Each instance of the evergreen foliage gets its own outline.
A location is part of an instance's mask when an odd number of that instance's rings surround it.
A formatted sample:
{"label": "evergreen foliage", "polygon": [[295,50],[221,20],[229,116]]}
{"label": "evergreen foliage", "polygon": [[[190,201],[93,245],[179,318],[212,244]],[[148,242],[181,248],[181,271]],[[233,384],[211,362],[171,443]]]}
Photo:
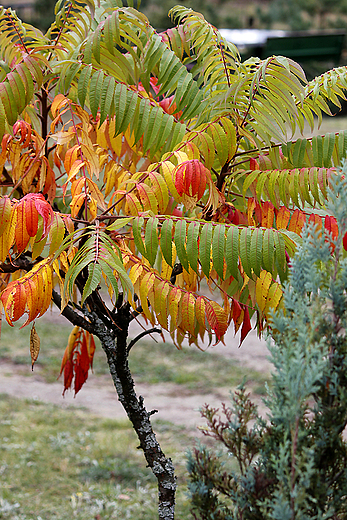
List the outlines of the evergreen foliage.
{"label": "evergreen foliage", "polygon": [[341,174],[330,184],[328,209],[337,217],[340,233],[335,243],[317,228],[310,226],[304,231],[302,244],[293,258],[288,281],[284,291],[284,307],[273,314],[270,332],[273,341],[269,345],[274,371],[264,402],[268,408],[267,419],[260,417],[255,406],[250,400],[243,384],[233,396],[231,409],[223,406],[221,417],[216,409],[206,405],[202,411],[208,425],[204,433],[214,438],[225,450],[218,454],[205,447],[199,447],[189,454],[188,467],[190,478],[189,486],[195,517],[204,520],[240,520],[345,519],[347,514],[347,445],[344,437],[347,420],[347,332],[347,258],[341,242],[347,227],[347,164]]}

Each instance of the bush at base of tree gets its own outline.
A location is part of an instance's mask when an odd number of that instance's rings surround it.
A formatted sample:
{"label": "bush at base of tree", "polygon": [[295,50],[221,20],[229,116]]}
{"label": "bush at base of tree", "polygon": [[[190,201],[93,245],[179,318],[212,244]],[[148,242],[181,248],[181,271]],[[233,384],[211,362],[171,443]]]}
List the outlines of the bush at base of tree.
{"label": "bush at base of tree", "polygon": [[[342,234],[347,225],[347,181],[341,176],[332,186],[330,207],[339,222],[340,234],[331,256],[331,243],[320,229],[307,228],[303,237],[303,242],[293,260],[288,284],[284,293],[284,308],[274,313],[270,332],[275,344],[269,346],[274,369],[272,388],[267,390],[265,401],[269,411],[267,421],[261,418],[243,386],[233,395],[231,409],[223,406],[221,418],[217,410],[207,406],[201,411],[208,424],[205,434],[217,440],[227,450],[218,455],[205,447],[199,447],[189,454],[190,491],[195,517],[204,520],[236,519],[241,520],[341,519],[347,516],[347,445],[343,437],[347,419],[347,292],[347,264],[342,244]],[[237,464],[237,470],[230,470],[224,463],[231,457]]]}

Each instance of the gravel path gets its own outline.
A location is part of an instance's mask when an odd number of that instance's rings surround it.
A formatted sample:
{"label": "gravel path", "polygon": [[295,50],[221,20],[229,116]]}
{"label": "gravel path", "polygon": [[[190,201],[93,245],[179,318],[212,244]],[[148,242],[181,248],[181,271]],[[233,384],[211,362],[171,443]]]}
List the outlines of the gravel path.
{"label": "gravel path", "polygon": [[[117,398],[110,376],[90,377],[77,396],[73,398],[73,392],[68,392],[62,397],[62,381],[50,384],[44,382],[37,371],[31,372],[31,367],[27,367],[28,373],[23,377],[23,366],[0,363],[0,393],[7,394],[20,398],[33,399],[48,403],[53,403],[62,407],[82,407],[94,414],[104,417],[116,419],[126,419],[125,413]],[[208,403],[215,407],[219,407],[222,401],[228,402],[230,389],[219,389],[203,395],[182,395],[182,387],[171,383],[151,384],[136,384],[136,392],[144,397],[146,407],[150,410],[155,409],[159,411],[152,418],[173,422],[178,425],[183,425],[196,432],[196,425],[201,424],[201,418],[198,410],[203,404]],[[258,339],[254,330],[249,334],[241,348],[238,348],[238,339],[234,337],[233,332],[229,331],[225,337],[225,345],[220,344],[210,348],[221,356],[237,359],[241,366],[249,367],[260,372],[270,373],[271,366],[267,358],[268,353],[265,342]],[[132,329],[133,338],[137,335],[140,330]],[[264,408],[259,399],[260,408]]]}

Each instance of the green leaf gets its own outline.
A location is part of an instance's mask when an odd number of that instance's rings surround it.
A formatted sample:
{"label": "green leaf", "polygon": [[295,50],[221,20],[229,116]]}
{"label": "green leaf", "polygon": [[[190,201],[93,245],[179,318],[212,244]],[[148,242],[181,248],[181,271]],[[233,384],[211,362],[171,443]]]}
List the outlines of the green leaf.
{"label": "green leaf", "polygon": [[143,217],[137,217],[133,222],[132,227],[135,246],[136,246],[139,252],[142,256],[146,257],[146,253],[145,248],[142,237],[141,232],[142,227],[144,223],[144,221]]}
{"label": "green leaf", "polygon": [[286,271],[287,267],[285,253],[285,244],[284,239],[281,233],[279,232],[274,232],[274,244],[275,248],[276,260],[277,265],[282,269],[280,270]]}
{"label": "green leaf", "polygon": [[93,74],[90,81],[89,98],[89,103],[91,112],[95,121],[98,109],[100,105],[100,102],[104,77],[104,73],[101,69]]}
{"label": "green leaf", "polygon": [[262,261],[263,235],[263,230],[260,228],[258,228],[253,231],[251,240],[250,251],[250,261],[251,267],[256,275],[259,277],[261,268]]}
{"label": "green leaf", "polygon": [[263,234],[262,247],[262,264],[265,269],[269,272],[273,272],[274,254],[274,231],[271,229],[265,229]]}
{"label": "green leaf", "polygon": [[116,302],[118,295],[118,282],[114,274],[113,270],[107,262],[101,258],[99,258],[99,263],[101,267],[103,272],[107,277],[113,289],[114,293],[113,297]]}
{"label": "green leaf", "polygon": [[323,166],[326,167],[330,167],[331,165],[331,159],[333,150],[335,143],[335,134],[329,133],[324,136],[323,141]]}
{"label": "green leaf", "polygon": [[225,254],[226,258],[227,268],[230,273],[237,281],[240,273],[238,268],[239,256],[239,229],[235,226],[230,227],[227,233],[226,242]]}
{"label": "green leaf", "polygon": [[252,268],[250,255],[251,243],[252,234],[252,230],[248,228],[242,228],[240,235],[240,259],[244,270],[247,275],[251,278],[252,276],[252,272],[251,268]]}
{"label": "green leaf", "polygon": [[100,120],[99,124],[100,127],[110,113],[111,106],[113,102],[116,83],[115,79],[110,76],[104,80],[102,87],[100,105]]}
{"label": "green leaf", "polygon": [[173,266],[172,261],[172,246],[173,240],[172,233],[173,221],[168,219],[163,222],[161,229],[160,238],[160,245],[164,258],[168,265]]}
{"label": "green leaf", "polygon": [[312,139],[312,149],[314,164],[314,166],[318,167],[322,167],[323,165],[323,140],[322,136],[314,136]]}
{"label": "green leaf", "polygon": [[303,162],[306,150],[307,140],[305,139],[298,139],[294,144],[294,146],[292,150],[292,154],[293,160],[292,158],[293,166],[295,167],[299,167],[299,168],[303,166]]}
{"label": "green leaf", "polygon": [[200,235],[199,257],[202,269],[206,277],[209,277],[211,266],[211,250],[213,230],[213,225],[209,223],[203,225]]}
{"label": "green leaf", "polygon": [[145,256],[153,267],[157,256],[158,248],[159,243],[157,230],[158,226],[158,218],[150,218],[147,223],[145,231],[145,240],[146,252]]}
{"label": "green leaf", "polygon": [[100,282],[102,273],[102,270],[100,266],[97,262],[93,262],[88,265],[88,278],[85,284],[82,296],[81,303],[82,304],[83,304],[86,298],[96,289]]}
{"label": "green leaf", "polygon": [[191,222],[188,227],[187,238],[187,254],[190,265],[193,270],[197,273],[198,271],[198,240],[200,229],[200,225],[196,222]]}
{"label": "green leaf", "polygon": [[224,280],[224,267],[225,245],[225,239],[226,241],[225,232],[226,230],[224,225],[219,225],[214,228],[212,246],[212,252],[213,266],[217,273],[220,278]]}
{"label": "green leaf", "polygon": [[124,227],[135,219],[135,217],[126,217],[124,218],[119,218],[114,222],[110,225],[105,228],[109,231],[116,231]]}
{"label": "green leaf", "polygon": [[86,98],[88,91],[88,86],[92,71],[92,66],[90,65],[84,67],[81,72],[78,83],[78,98],[82,108],[84,108]]}
{"label": "green leaf", "polygon": [[186,239],[186,220],[180,220],[176,223],[174,235],[174,240],[177,252],[177,255],[183,267],[186,271],[189,271],[189,265],[187,252],[185,247]]}

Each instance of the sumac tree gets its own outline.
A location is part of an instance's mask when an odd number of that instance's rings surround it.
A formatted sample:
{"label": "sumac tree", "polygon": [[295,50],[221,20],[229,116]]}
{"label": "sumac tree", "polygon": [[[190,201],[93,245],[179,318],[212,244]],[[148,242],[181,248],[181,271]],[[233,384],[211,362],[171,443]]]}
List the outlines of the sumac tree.
{"label": "sumac tree", "polygon": [[[130,350],[138,338],[128,342],[128,328],[141,313],[152,331],[167,330],[178,348],[184,339],[197,344],[206,334],[220,342],[231,321],[243,340],[251,328],[250,318],[254,317],[261,333],[271,311],[281,306],[282,285],[305,221],[313,222],[337,235],[336,220],[323,212],[329,180],[347,149],[347,132],[293,141],[294,132],[303,130],[306,121],[312,128],[334,104],[338,109],[347,84],[345,67],[332,70],[308,83],[302,69],[290,59],[275,56],[262,61],[253,58],[242,63],[237,49],[198,13],[180,6],[170,12],[176,27],[158,35],[143,14],[117,0],[59,1],[56,6],[56,18],[46,34],[20,21],[13,10],[0,8],[0,187],[0,275],[1,303],[9,325],[26,316],[25,326],[44,314],[52,301],[74,326],[62,363],[65,390],[73,385],[76,393],[86,380],[93,356],[95,335],[100,339],[119,398],[138,435],[146,460],[159,481],[159,518],[174,518],[175,482],[174,469],[157,442],[143,400],[136,395],[128,364]],[[34,328],[31,334],[33,362],[37,356],[38,337]],[[210,298],[199,288],[206,280],[213,293]]]}

